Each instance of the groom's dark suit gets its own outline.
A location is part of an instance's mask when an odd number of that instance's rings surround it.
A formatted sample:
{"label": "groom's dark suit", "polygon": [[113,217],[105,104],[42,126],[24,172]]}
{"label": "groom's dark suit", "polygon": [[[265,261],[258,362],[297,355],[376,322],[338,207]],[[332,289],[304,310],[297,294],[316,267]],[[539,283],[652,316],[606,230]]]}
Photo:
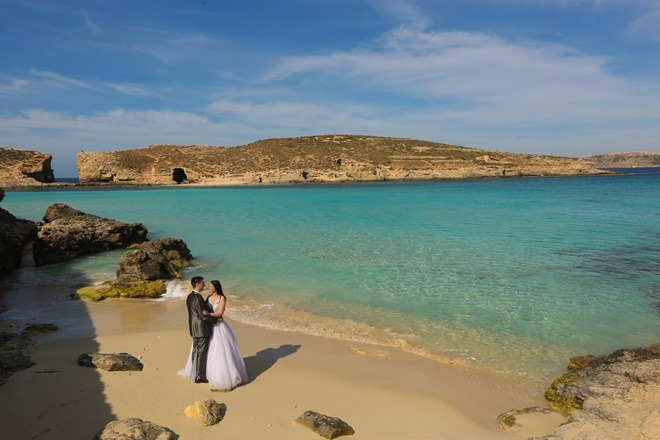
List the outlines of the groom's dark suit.
{"label": "groom's dark suit", "polygon": [[192,291],[188,296],[186,301],[189,319],[189,328],[193,341],[192,361],[196,376],[195,381],[197,382],[206,380],[206,368],[209,340],[212,333],[212,326],[218,320],[207,314],[203,314],[204,309],[208,311],[208,306],[199,292]]}

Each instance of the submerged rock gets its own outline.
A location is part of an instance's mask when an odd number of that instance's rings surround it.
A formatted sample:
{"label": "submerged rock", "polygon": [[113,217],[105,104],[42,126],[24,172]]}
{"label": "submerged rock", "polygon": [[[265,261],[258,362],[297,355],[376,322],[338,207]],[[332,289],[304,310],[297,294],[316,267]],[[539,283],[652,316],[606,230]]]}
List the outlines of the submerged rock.
{"label": "submerged rock", "polygon": [[173,440],[179,437],[172,432],[172,431],[148,421],[137,418],[127,418],[108,423],[99,433],[94,436],[93,440]]}
{"label": "submerged rock", "polygon": [[108,371],[142,371],[144,366],[137,358],[127,353],[88,353],[86,354],[81,354],[78,358],[78,365],[82,366],[99,368]]}
{"label": "submerged rock", "polygon": [[327,439],[333,439],[341,436],[354,434],[354,429],[349,424],[338,418],[329,416],[308,410],[294,421],[299,425],[310,429]]}
{"label": "submerged rock", "polygon": [[40,229],[33,246],[34,261],[37,266],[70,260],[81,255],[95,253],[107,250],[127,247],[131,245],[144,242],[148,231],[141,223],[126,223],[81,212],[61,203],[57,203],[48,208],[43,219],[45,223]]}

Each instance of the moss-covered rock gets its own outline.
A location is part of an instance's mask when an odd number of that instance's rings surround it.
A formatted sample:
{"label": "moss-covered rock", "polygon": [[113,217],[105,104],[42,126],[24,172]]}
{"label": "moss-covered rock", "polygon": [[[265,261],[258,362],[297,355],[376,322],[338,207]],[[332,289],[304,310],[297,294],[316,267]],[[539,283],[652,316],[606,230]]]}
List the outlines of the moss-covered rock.
{"label": "moss-covered rock", "polygon": [[117,283],[111,282],[99,285],[84,287],[76,291],[80,298],[87,299],[97,302],[110,298],[158,298],[167,291],[164,280],[156,280],[154,281],[138,281],[127,283]]}

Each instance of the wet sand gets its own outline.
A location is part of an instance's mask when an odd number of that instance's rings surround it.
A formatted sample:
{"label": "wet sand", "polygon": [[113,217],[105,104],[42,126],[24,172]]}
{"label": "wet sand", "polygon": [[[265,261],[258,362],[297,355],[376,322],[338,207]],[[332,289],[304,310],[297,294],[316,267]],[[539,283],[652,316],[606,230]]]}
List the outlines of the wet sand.
{"label": "wet sand", "polygon": [[[227,322],[235,332],[251,381],[230,392],[213,392],[207,384],[195,384],[176,375],[183,366],[190,347],[184,301],[113,300],[96,303],[69,299],[72,289],[29,291],[16,288],[0,293],[7,309],[0,326],[19,333],[27,322],[54,323],[61,327],[58,332],[39,337],[40,347],[32,356],[35,366],[14,374],[0,390],[0,419],[4,438],[31,439],[91,438],[109,421],[135,416],[166,427],[185,439],[220,438],[243,439],[316,439],[319,435],[291,423],[304,412],[310,410],[341,418],[355,428],[355,439],[522,439],[551,433],[564,419],[557,414],[520,416],[519,420],[525,427],[502,432],[496,425],[497,415],[513,408],[545,405],[539,391],[514,380],[462,366],[442,363],[393,348],[307,335],[297,332],[274,330],[241,323],[231,318],[231,299]],[[90,352],[127,352],[139,358],[145,366],[142,372],[109,372],[77,366],[79,354]],[[210,428],[184,415],[185,407],[195,401],[213,399],[226,406],[225,419]]]}

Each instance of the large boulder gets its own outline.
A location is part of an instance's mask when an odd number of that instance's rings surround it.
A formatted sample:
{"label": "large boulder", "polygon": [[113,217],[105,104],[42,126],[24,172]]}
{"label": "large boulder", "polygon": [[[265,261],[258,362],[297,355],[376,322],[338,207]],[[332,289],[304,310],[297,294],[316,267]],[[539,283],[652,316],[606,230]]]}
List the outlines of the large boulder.
{"label": "large boulder", "polygon": [[166,292],[165,280],[180,278],[179,268],[188,266],[192,256],[185,242],[180,239],[167,237],[142,243],[138,248],[126,252],[120,261],[116,280],[99,285],[90,286],[78,289],[77,293],[83,298],[99,301],[109,298],[157,298]]}
{"label": "large boulder", "polygon": [[165,279],[181,278],[178,268],[187,267],[192,257],[191,253],[184,241],[178,238],[168,237],[149,241],[141,244],[138,248],[128,251],[122,256],[117,273],[117,283],[123,283],[135,281],[151,281]]}
{"label": "large boulder", "polygon": [[48,208],[43,219],[45,223],[40,228],[33,246],[34,261],[37,266],[70,260],[81,255],[95,253],[107,250],[127,247],[131,245],[145,242],[148,231],[141,223],[126,223],[81,212],[61,203],[57,203]]}
{"label": "large boulder", "polygon": [[[7,273],[20,266],[23,250],[28,243],[33,240],[37,233],[37,226],[34,222],[18,219],[7,211],[0,209],[0,275]],[[0,202],[4,197],[4,191],[0,189]]]}
{"label": "large boulder", "polygon": [[651,347],[619,350],[607,356],[582,356],[571,359],[569,371],[554,381],[545,394],[553,408],[571,415],[570,419],[552,434],[542,438],[546,440],[560,440],[578,437],[583,440],[611,439],[615,440],[660,439],[660,343]]}

